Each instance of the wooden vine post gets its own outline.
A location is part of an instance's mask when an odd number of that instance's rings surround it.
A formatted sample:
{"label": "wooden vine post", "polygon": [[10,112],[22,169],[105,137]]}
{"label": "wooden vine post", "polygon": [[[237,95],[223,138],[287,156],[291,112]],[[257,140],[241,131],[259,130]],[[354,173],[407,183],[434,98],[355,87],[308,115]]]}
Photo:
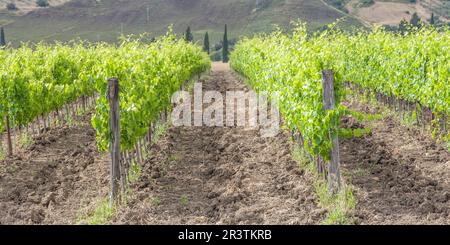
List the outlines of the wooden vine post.
{"label": "wooden vine post", "polygon": [[109,78],[108,81],[108,99],[110,107],[110,123],[111,141],[110,145],[111,161],[111,166],[110,170],[111,178],[111,186],[110,203],[111,205],[118,199],[120,187],[121,180],[120,167],[120,114],[119,91],[119,82],[117,78]]}
{"label": "wooden vine post", "polygon": [[84,95],[82,95],[82,107],[83,113],[86,112],[86,96]]}
{"label": "wooden vine post", "polygon": [[12,156],[13,154],[12,142],[11,137],[11,130],[9,118],[9,115],[6,115],[5,118],[5,123],[7,134],[7,156]]}
{"label": "wooden vine post", "polygon": [[[328,173],[327,177],[329,190],[332,194],[337,193],[341,187],[340,164],[339,145],[339,141],[337,132],[336,135],[332,135],[332,147],[330,159],[330,162],[328,166]],[[325,110],[331,110],[335,109],[334,78],[334,73],[331,69],[322,71],[323,81],[323,102]],[[333,125],[335,131],[338,132],[337,123],[335,122],[337,124]]]}
{"label": "wooden vine post", "polygon": [[442,135],[445,137],[447,134],[447,114],[444,112],[441,119],[441,127]]}

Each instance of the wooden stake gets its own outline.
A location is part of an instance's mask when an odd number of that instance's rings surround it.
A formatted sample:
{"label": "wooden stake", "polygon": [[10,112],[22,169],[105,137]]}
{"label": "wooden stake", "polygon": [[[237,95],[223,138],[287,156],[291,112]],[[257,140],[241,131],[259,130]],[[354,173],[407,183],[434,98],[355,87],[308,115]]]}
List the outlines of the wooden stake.
{"label": "wooden stake", "polygon": [[447,132],[447,124],[446,126],[447,121],[447,117],[446,113],[443,113],[441,120],[441,127],[442,135],[445,136],[446,136]]}
{"label": "wooden stake", "polygon": [[5,117],[6,126],[7,134],[7,154],[8,156],[12,156],[13,154],[12,142],[11,137],[11,131],[9,119],[9,115],[7,114]]}
{"label": "wooden stake", "polygon": [[112,139],[111,140],[111,170],[111,185],[110,204],[112,205],[118,199],[120,183],[121,183],[120,169],[120,114],[119,91],[119,82],[117,78],[109,78],[108,81],[108,99],[110,107],[110,127]]}
{"label": "wooden stake", "polygon": [[83,113],[86,112],[86,98],[83,94],[82,99],[82,109]]}
{"label": "wooden stake", "polygon": [[142,159],[140,154],[140,150],[139,141],[137,141],[135,145],[135,151],[137,162],[140,165],[142,165]]}
{"label": "wooden stake", "polygon": [[34,135],[36,135],[35,127],[35,123],[33,122],[31,123],[32,133]]}
{"label": "wooden stake", "polygon": [[125,151],[126,165],[128,169],[132,164],[132,161],[131,156],[129,152],[130,151]]}
{"label": "wooden stake", "polygon": [[[336,133],[335,135],[330,135],[332,138],[332,142],[333,144],[331,152],[330,161],[328,168],[328,179],[329,191],[333,194],[340,190],[341,185],[340,166],[339,143],[338,134],[337,136],[338,128],[337,121],[334,126],[333,124],[332,127]],[[334,74],[332,70],[325,70],[322,72],[323,80],[323,101],[325,110],[331,110],[335,109],[334,78]]]}
{"label": "wooden stake", "polygon": [[150,123],[148,134],[148,141],[150,147],[152,143],[152,123]]}
{"label": "wooden stake", "polygon": [[12,119],[12,132],[11,136],[12,146],[15,147],[17,143],[17,135],[15,123],[15,118],[13,114]]}

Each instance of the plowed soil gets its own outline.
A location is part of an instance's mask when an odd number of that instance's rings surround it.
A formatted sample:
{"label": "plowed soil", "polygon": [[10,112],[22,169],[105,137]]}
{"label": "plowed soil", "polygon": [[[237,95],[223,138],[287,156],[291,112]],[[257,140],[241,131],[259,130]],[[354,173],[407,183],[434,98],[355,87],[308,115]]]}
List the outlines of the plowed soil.
{"label": "plowed soil", "polygon": [[[450,224],[450,153],[442,146],[431,139],[430,133],[413,126],[409,127],[401,125],[395,118],[389,117],[369,125],[373,128],[371,134],[358,138],[342,140],[340,148],[344,171],[349,175],[348,179],[355,186],[358,203],[355,216],[357,223],[364,224]],[[375,112],[366,106],[356,103],[350,105],[350,108],[364,112]],[[357,127],[367,127],[363,123]]]}
{"label": "plowed soil", "polygon": [[89,115],[87,115],[78,126],[68,126],[55,128],[34,138],[33,143],[26,149],[17,153],[11,158],[0,161],[0,224],[74,224],[84,208],[94,205],[102,197],[106,195],[108,183],[108,162],[96,151],[95,138],[95,132],[90,125]]}
{"label": "plowed soil", "polygon": [[[275,137],[262,137],[258,128],[236,127],[169,127],[164,136],[150,148],[151,153],[143,165],[141,177],[132,184],[127,205],[120,207],[110,223],[115,224],[319,224],[325,217],[327,211],[318,207],[311,174],[300,169],[290,154],[291,146],[290,136],[282,131]],[[409,127],[401,125],[395,118],[388,117],[374,122],[359,122],[351,118],[343,118],[344,126],[348,128],[372,127],[372,132],[362,137],[340,140],[342,171],[346,182],[352,184],[357,200],[356,210],[352,214],[356,224],[450,224],[450,153],[431,138],[429,133],[413,126]],[[31,146],[16,153],[14,157],[0,161],[0,224],[73,224],[107,196],[109,185],[109,159],[96,151],[95,133],[90,124],[90,116],[86,115],[77,126],[57,127],[34,138]],[[203,91],[216,90],[225,95],[225,91],[241,90],[248,91],[247,86],[236,78],[229,69],[228,65],[214,64],[212,73],[202,80]],[[364,112],[373,112],[370,108],[358,103],[349,103],[351,109]]]}
{"label": "plowed soil", "polygon": [[[300,170],[290,155],[289,135],[280,134],[276,137],[264,138],[259,135],[259,130],[242,127],[204,127],[172,127],[168,129],[167,135],[151,148],[151,156],[145,164],[141,178],[133,187],[135,194],[128,207],[120,210],[113,223],[126,224],[314,224],[320,221],[325,212],[316,206],[311,179],[308,174]],[[203,91],[212,90],[218,91],[225,95],[225,91],[248,90],[246,86],[232,75],[227,65],[215,64],[212,75],[203,81]]]}

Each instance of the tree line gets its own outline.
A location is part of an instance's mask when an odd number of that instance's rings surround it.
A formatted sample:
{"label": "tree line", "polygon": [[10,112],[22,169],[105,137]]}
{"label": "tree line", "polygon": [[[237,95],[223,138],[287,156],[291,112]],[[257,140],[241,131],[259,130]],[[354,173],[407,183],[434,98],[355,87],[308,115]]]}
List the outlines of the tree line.
{"label": "tree line", "polygon": [[445,23],[440,20],[438,16],[433,13],[431,13],[430,18],[426,20],[422,20],[416,12],[414,12],[411,16],[410,20],[402,19],[399,24],[400,25],[396,26],[385,25],[386,30],[391,31],[403,33],[407,32],[410,28],[411,27],[421,28],[422,27],[426,25],[430,25],[435,27],[439,27],[450,26],[450,23]]}
{"label": "tree line", "polygon": [[[211,55],[211,50],[215,51],[219,51],[221,50],[221,54],[220,59],[221,60],[225,63],[229,61],[230,48],[230,45],[235,43],[235,40],[230,41],[228,38],[228,30],[227,25],[225,25],[224,30],[223,38],[221,42],[220,43],[215,45],[211,49],[210,42],[209,34],[207,31],[204,35],[203,44],[203,51],[204,51],[210,55]],[[188,42],[194,42],[194,37],[191,30],[190,26],[188,26],[184,34],[184,39]],[[212,55],[211,59],[218,61],[217,53],[218,52],[216,52]]]}

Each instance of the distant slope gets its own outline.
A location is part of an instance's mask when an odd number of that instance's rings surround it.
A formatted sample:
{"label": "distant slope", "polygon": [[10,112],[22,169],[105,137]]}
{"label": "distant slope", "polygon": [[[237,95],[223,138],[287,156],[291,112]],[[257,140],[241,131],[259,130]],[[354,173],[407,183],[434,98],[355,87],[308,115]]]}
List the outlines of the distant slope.
{"label": "distant slope", "polygon": [[416,3],[410,3],[409,0],[385,1],[387,0],[381,1],[376,0],[374,5],[366,7],[358,7],[359,0],[352,0],[347,3],[346,7],[349,11],[349,13],[358,17],[370,23],[374,23],[388,25],[398,25],[401,19],[410,20],[413,13],[417,13],[422,20],[426,21],[430,18],[432,13],[439,15],[440,21],[448,22],[450,14],[450,1],[446,0],[417,0]]}
{"label": "distant slope", "polygon": [[[319,28],[346,15],[317,0],[74,0],[60,6],[37,10],[31,12],[23,16],[18,17],[6,12],[0,12],[0,23],[6,24],[7,40],[17,43],[19,41],[60,40],[64,41],[79,38],[92,40],[116,41],[120,33],[129,34],[147,32],[157,35],[165,33],[168,25],[173,24],[175,32],[182,33],[189,24],[194,32],[195,38],[200,39],[205,32],[209,31],[214,43],[220,40],[224,24],[228,24],[231,38],[258,32],[264,32],[272,30],[274,24],[284,27],[288,27],[291,20],[301,19],[308,22],[311,28]],[[357,20],[350,17],[342,24],[346,26],[359,26],[362,24]]]}
{"label": "distant slope", "polygon": [[[10,3],[14,3],[17,9],[18,10],[14,11],[15,13],[21,15],[29,12],[39,8],[36,3],[36,0],[0,0],[0,9],[6,9],[6,5]],[[47,0],[51,7],[52,6],[59,6],[71,0]]]}

